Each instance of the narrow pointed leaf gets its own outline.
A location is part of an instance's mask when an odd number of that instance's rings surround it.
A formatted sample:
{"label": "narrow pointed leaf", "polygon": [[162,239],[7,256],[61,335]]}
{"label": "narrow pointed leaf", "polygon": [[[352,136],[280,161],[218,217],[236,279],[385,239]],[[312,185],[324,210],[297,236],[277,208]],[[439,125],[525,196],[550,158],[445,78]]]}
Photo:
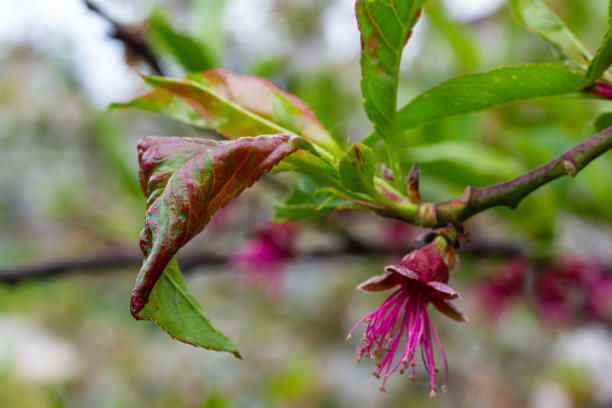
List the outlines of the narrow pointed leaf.
{"label": "narrow pointed leaf", "polygon": [[396,2],[391,2],[387,0],[357,0],[355,7],[356,15],[361,36],[361,64],[362,74],[361,85],[365,110],[373,125],[374,129],[384,140],[393,145],[393,140],[395,133],[395,121],[397,94],[398,76],[402,51],[417,20],[421,9],[426,0],[407,0]]}
{"label": "narrow pointed leaf", "polygon": [[558,16],[541,0],[511,0],[511,6],[514,13],[521,24],[531,31],[540,36],[554,45],[566,59],[570,61],[582,70],[586,70],[592,57],[585,47],[575,36]]}
{"label": "narrow pointed leaf", "polygon": [[291,135],[274,135],[239,139],[235,141],[219,142],[201,139],[168,137],[145,137],[138,144],[141,186],[148,198],[145,225],[140,238],[140,246],[146,258],[139,274],[132,294],[131,307],[132,314],[137,316],[147,302],[152,289],[165,268],[177,251],[205,227],[215,212],[227,204],[284,158],[300,148],[309,148],[307,140]]}
{"label": "narrow pointed leaf", "polygon": [[154,11],[149,19],[149,27],[156,44],[157,44],[175,58],[178,63],[184,68],[186,72],[196,72],[212,68],[217,64],[211,51],[207,50],[205,46],[195,39],[187,35],[176,30],[166,18],[161,10]]}
{"label": "narrow pointed leaf", "polygon": [[398,113],[397,131],[404,131],[444,117],[477,111],[498,106],[503,104],[526,101],[536,98],[576,93],[580,91],[583,79],[581,75],[563,66],[544,64],[532,64],[528,65],[502,67],[482,73],[468,74],[452,78],[429,89],[419,95],[405,106]]}
{"label": "narrow pointed leaf", "polygon": [[154,321],[168,333],[173,338],[189,344],[217,351],[228,351],[238,358],[242,357],[236,345],[224,334],[214,327],[210,321],[204,314],[201,307],[188,288],[179,269],[176,258],[172,258],[150,295],[149,301],[137,316],[138,319]]}
{"label": "narrow pointed leaf", "polygon": [[584,86],[586,87],[591,85],[596,80],[605,73],[612,64],[612,27],[610,27],[589,66],[585,77]]}
{"label": "narrow pointed leaf", "polygon": [[370,148],[362,144],[353,144],[348,150],[340,162],[339,167],[339,173],[342,184],[348,189],[357,192],[368,193],[375,189],[374,182],[376,159],[374,154]]}

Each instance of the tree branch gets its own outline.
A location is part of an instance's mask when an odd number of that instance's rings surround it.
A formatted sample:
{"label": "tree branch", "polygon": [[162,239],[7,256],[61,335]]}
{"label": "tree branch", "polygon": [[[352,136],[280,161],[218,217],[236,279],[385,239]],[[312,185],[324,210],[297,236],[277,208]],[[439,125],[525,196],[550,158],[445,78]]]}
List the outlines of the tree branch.
{"label": "tree branch", "polygon": [[152,51],[140,27],[136,26],[128,26],[118,23],[93,3],[89,0],[82,0],[87,8],[98,15],[113,26],[113,30],[109,36],[122,42],[128,54],[139,57],[148,64],[157,75],[164,76],[164,73],[156,57]]}
{"label": "tree branch", "polygon": [[[137,268],[141,266],[144,256],[138,251],[128,253],[95,255],[65,261],[45,262],[0,269],[0,283],[16,284],[26,280],[46,278],[72,274],[97,273],[130,268]],[[315,259],[326,259],[343,256],[360,255],[388,256],[393,255],[401,256],[415,248],[406,246],[388,247],[367,244],[351,238],[346,240],[343,248],[327,250],[320,250],[307,253],[292,254],[291,258],[296,260]],[[526,257],[527,255],[520,247],[511,245],[483,242],[481,243],[469,243],[462,252],[474,256],[484,256],[500,258],[507,258]],[[177,256],[182,273],[188,273],[199,267],[208,266],[220,266],[228,263],[228,257],[223,257],[206,254],[186,254]],[[207,272],[221,271],[221,268],[209,268],[201,270]]]}
{"label": "tree branch", "polygon": [[474,215],[494,206],[507,206],[513,209],[517,207],[523,198],[541,186],[564,175],[574,176],[593,160],[612,148],[612,127],[609,127],[559,156],[550,162],[511,180],[483,188],[475,188],[469,185],[460,197],[445,202],[433,203],[420,203],[416,216],[416,222],[426,227],[433,227],[445,225],[451,222],[462,222]]}

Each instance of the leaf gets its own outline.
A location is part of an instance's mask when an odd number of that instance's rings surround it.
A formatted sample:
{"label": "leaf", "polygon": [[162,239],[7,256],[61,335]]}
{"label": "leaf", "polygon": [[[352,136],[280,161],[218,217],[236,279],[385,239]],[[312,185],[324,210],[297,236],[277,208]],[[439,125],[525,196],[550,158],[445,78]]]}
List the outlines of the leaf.
{"label": "leaf", "polygon": [[123,103],[114,103],[109,106],[109,109],[128,108],[134,108],[154,113],[167,115],[179,121],[196,127],[205,128],[212,128],[211,124],[207,123],[195,110],[192,106],[180,98],[176,96],[160,90],[154,90],[154,91],[131,101]]}
{"label": "leaf", "polygon": [[406,165],[418,161],[420,165],[431,163],[449,162],[469,167],[474,171],[479,172],[488,176],[496,176],[502,178],[511,178],[527,170],[524,165],[513,157],[477,142],[467,141],[447,141],[406,149],[403,153],[402,157],[403,161]]}
{"label": "leaf", "polygon": [[310,149],[307,140],[291,135],[271,135],[252,138],[246,137],[234,141],[218,142],[203,139],[166,137],[145,137],[138,143],[141,187],[148,198],[145,225],[140,237],[140,246],[146,258],[138,276],[131,300],[132,315],[137,316],[147,302],[152,289],[165,268],[177,251],[196,235],[204,229],[216,211],[227,204],[284,158],[300,148]]}
{"label": "leaf", "polygon": [[612,126],[612,112],[607,112],[609,113],[604,113],[597,117],[594,123],[594,127],[596,132],[598,133],[602,131],[611,126]]}
{"label": "leaf", "polygon": [[468,74],[452,78],[433,87],[419,95],[405,106],[398,113],[398,131],[404,131],[444,117],[486,109],[509,103],[529,100],[535,98],[576,93],[581,89],[582,76],[562,66],[543,64],[532,64],[528,65],[502,67],[482,73]]}
{"label": "leaf", "polygon": [[219,61],[223,53],[226,37],[224,30],[224,26],[223,22],[224,12],[227,0],[191,0],[190,5],[190,9],[191,17],[195,19],[194,27],[197,29],[197,37],[202,44],[208,49],[215,58],[215,60]]}
{"label": "leaf", "polygon": [[406,0],[398,2],[391,2],[387,0],[358,0],[355,5],[356,15],[361,36],[361,68],[362,72],[361,85],[365,110],[373,125],[374,129],[385,141],[393,139],[395,135],[395,121],[398,75],[402,51],[418,18],[422,6],[427,0]]}
{"label": "leaf", "polygon": [[214,327],[210,321],[204,314],[199,304],[187,287],[178,266],[176,259],[173,257],[166,267],[157,283],[150,294],[149,301],[139,313],[137,319],[154,321],[168,333],[173,338],[192,345],[214,350],[231,352],[236,357],[242,359],[240,352],[234,343],[224,334]]}
{"label": "leaf", "polygon": [[443,4],[433,2],[429,2],[425,8],[428,20],[439,34],[441,35],[451,48],[460,66],[463,71],[473,71],[478,64],[478,52],[475,46],[475,41],[468,28],[464,24],[460,24],[448,16],[448,13]]}
{"label": "leaf", "polygon": [[[189,104],[202,119],[204,127],[218,132],[230,139],[246,136],[253,136],[265,134],[292,133],[302,137],[337,155],[341,154],[341,150],[329,133],[318,120],[305,103],[296,97],[282,90],[266,79],[236,74],[218,69],[215,69],[191,75],[186,79],[171,79],[153,76],[145,76],[145,81],[159,92],[172,95]],[[145,110],[161,112],[185,122],[184,106],[177,110],[175,106],[163,104],[174,100],[155,99],[155,105]],[[127,104],[136,104],[137,108],[149,107],[148,100],[135,103],[138,99]],[[182,114],[176,118],[177,112]]]}
{"label": "leaf", "polygon": [[292,190],[286,199],[284,203],[275,203],[275,221],[279,222],[296,221],[321,217],[329,214],[337,210],[344,210],[356,208],[356,206],[353,202],[343,199],[340,193],[336,194],[332,189],[321,181],[307,175],[303,174],[297,178]]}
{"label": "leaf", "polygon": [[213,68],[216,64],[215,60],[211,52],[206,49],[205,46],[193,38],[182,33],[176,31],[160,10],[155,10],[149,19],[149,26],[154,38],[158,44],[174,57],[179,64],[188,72],[195,72]]}
{"label": "leaf", "polygon": [[401,1],[377,0],[356,0],[355,9],[361,40],[361,85],[364,109],[373,126],[376,137],[384,139],[390,167],[395,176],[396,183],[399,191],[405,190],[402,171],[397,154],[399,143],[396,125],[397,97],[398,77],[402,52],[416,22],[420,16],[421,8],[428,0],[405,0]]}
{"label": "leaf", "polygon": [[370,148],[362,144],[353,144],[348,150],[345,155],[341,160],[339,164],[339,174],[342,184],[348,189],[356,192],[369,193],[375,189],[374,182],[376,159],[375,155]]}
{"label": "leaf", "polygon": [[564,56],[578,66],[581,70],[586,70],[591,59],[591,55],[564,23],[542,0],[511,0],[511,7],[519,22],[531,31],[553,44]]}
{"label": "leaf", "polygon": [[588,67],[583,86],[586,87],[590,86],[596,80],[605,73],[612,64],[612,27],[609,28],[602,42],[597,51],[595,56]]}

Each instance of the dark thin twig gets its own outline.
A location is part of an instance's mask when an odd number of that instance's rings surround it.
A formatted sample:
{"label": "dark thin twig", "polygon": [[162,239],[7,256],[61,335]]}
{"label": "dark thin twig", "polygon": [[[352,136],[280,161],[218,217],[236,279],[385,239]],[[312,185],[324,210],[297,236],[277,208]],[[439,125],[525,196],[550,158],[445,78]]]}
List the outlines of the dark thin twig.
{"label": "dark thin twig", "polygon": [[109,36],[122,42],[127,52],[139,57],[149,65],[156,74],[164,77],[164,73],[157,59],[151,49],[148,42],[141,29],[121,24],[117,22],[109,16],[92,2],[88,0],[83,0],[88,9],[94,12],[106,21],[112,25],[113,29]]}
{"label": "dark thin twig", "polygon": [[[45,262],[6,268],[0,270],[0,281],[9,284],[16,284],[29,279],[37,279],[54,277],[62,275],[106,272],[110,270],[119,270],[129,268],[139,268],[144,258],[140,252],[135,251],[130,253],[95,255],[70,260]],[[346,241],[343,248],[331,250],[319,250],[308,253],[296,254],[291,258],[298,260],[313,259],[327,259],[335,257],[358,255],[382,256],[393,254],[401,255],[408,252],[414,248],[406,247],[391,248],[366,244],[353,239]],[[470,255],[506,258],[524,257],[524,253],[520,248],[506,245],[497,245],[489,243],[477,244],[472,243],[467,245],[462,252]],[[228,258],[206,254],[186,254],[178,257],[182,272],[190,272],[199,267],[208,266],[220,266],[227,263]],[[214,268],[200,269],[207,272],[218,270]]]}

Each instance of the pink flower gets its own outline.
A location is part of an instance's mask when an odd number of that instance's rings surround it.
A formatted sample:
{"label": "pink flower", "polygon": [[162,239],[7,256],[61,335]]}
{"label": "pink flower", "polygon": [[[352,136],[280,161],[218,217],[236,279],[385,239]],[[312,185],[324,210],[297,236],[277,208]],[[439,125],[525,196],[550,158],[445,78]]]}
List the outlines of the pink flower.
{"label": "pink flower", "polygon": [[[462,313],[449,300],[459,297],[458,293],[447,285],[449,277],[449,270],[443,258],[434,250],[431,244],[407,254],[398,265],[386,266],[384,274],[371,278],[357,288],[365,292],[373,292],[397,288],[375,311],[366,316],[355,325],[350,332],[349,339],[354,330],[362,323],[367,323],[362,345],[357,354],[358,363],[364,355],[376,362],[378,368],[372,373],[377,377],[383,376],[381,390],[385,391],[385,384],[389,375],[399,369],[401,374],[410,367],[411,373],[410,379],[414,379],[415,361],[417,349],[420,345],[426,370],[429,374],[431,382],[430,398],[436,395],[434,351],[433,338],[438,346],[445,366],[445,390],[448,383],[448,368],[445,354],[437,333],[427,313],[427,304],[432,303],[438,310],[457,321],[468,321]],[[396,360],[395,356],[402,343],[403,349]]]}
{"label": "pink flower", "polygon": [[266,294],[272,297],[278,294],[283,280],[286,260],[291,256],[292,250],[294,230],[294,225],[287,223],[271,223],[261,230],[256,238],[245,246],[233,256],[230,261],[231,265],[245,272],[245,280],[250,286],[254,286],[259,283],[263,284]]}

